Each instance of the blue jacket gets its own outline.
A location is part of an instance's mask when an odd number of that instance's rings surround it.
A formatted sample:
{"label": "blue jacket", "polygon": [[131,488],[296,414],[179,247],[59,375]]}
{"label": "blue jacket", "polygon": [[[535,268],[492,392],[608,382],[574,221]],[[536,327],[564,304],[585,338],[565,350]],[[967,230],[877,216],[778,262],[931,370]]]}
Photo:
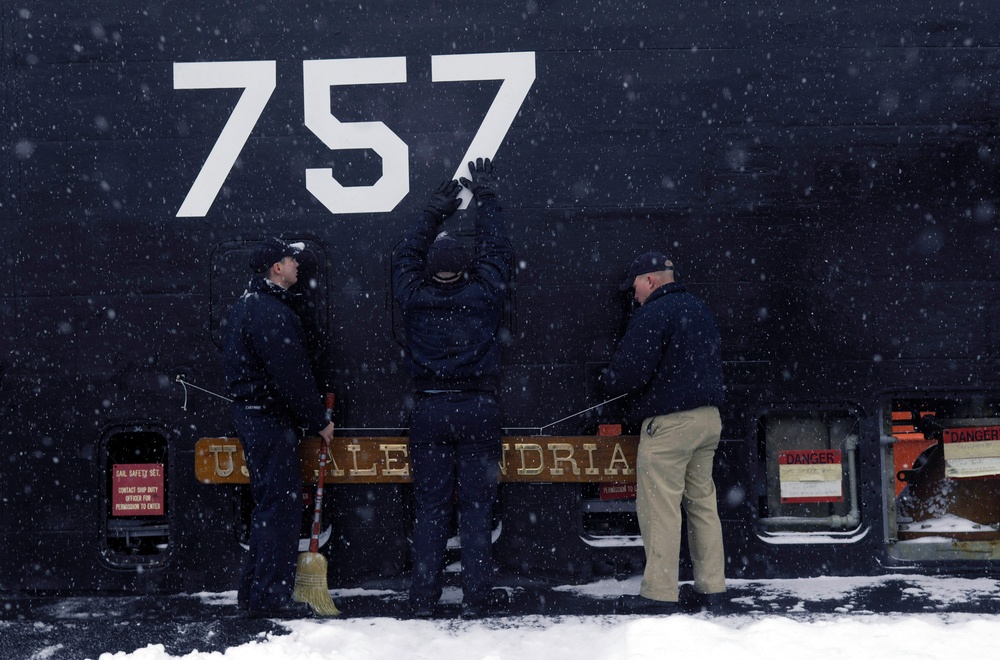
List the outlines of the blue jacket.
{"label": "blue jacket", "polygon": [[679,283],[668,283],[654,290],[644,304],[634,311],[625,334],[601,380],[609,396],[630,394],[628,420],[641,422],[644,418],[707,406],[721,406],[724,400],[720,335],[714,316],[704,301],[687,292],[686,287]]}
{"label": "blue jacket", "polygon": [[304,332],[299,318],[290,306],[292,294],[262,277],[257,277],[234,305],[229,315],[224,356],[224,364],[228,395],[238,403],[262,405],[269,414],[283,417],[316,433],[327,425],[324,407],[308,360]]}
{"label": "blue jacket", "polygon": [[507,294],[512,272],[512,251],[495,197],[485,196],[477,199],[476,229],[477,233],[475,257],[459,281],[452,283],[436,283],[426,271],[427,253],[436,236],[440,221],[432,214],[424,211],[417,219],[414,229],[393,252],[392,265],[394,298],[401,307],[407,342],[409,367],[417,390],[450,389],[495,392],[499,385],[500,369],[500,336],[504,298]]}

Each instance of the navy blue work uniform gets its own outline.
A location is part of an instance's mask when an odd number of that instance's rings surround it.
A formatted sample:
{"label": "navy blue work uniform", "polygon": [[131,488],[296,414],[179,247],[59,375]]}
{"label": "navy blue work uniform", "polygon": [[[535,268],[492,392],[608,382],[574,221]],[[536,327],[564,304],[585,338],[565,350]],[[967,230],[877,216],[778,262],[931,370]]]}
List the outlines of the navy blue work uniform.
{"label": "navy blue work uniform", "polygon": [[627,329],[601,382],[610,397],[630,393],[627,420],[637,423],[647,418],[707,406],[721,407],[725,398],[721,353],[721,337],[715,319],[705,302],[688,292],[686,286],[677,282],[670,282],[654,290],[643,304],[634,311]]}
{"label": "navy blue work uniform", "polygon": [[301,321],[289,304],[291,293],[261,276],[253,280],[248,289],[233,307],[229,317],[225,350],[225,370],[228,394],[233,398],[234,423],[243,447],[255,506],[252,519],[249,547],[239,586],[239,599],[252,610],[272,610],[292,601],[302,507],[302,485],[297,427],[316,433],[328,425],[321,397],[311,370]]}
{"label": "navy blue work uniform", "polygon": [[393,293],[402,310],[410,368],[417,392],[409,432],[409,440],[416,509],[412,544],[413,576],[410,597],[411,607],[429,610],[440,598],[447,538],[455,499],[457,495],[462,559],[463,608],[484,606],[490,594],[493,569],[491,538],[492,510],[497,494],[501,445],[501,417],[494,395],[499,383],[502,315],[512,270],[512,253],[495,195],[490,191],[477,194],[476,241],[475,256],[454,282],[440,282],[427,271],[427,257],[442,218],[426,210],[417,218],[414,229],[402,242],[393,254]]}

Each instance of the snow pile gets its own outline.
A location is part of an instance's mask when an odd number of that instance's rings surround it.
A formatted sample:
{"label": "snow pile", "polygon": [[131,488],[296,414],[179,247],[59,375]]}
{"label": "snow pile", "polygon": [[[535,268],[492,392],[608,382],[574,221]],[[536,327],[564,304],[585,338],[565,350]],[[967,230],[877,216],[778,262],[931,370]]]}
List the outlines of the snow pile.
{"label": "snow pile", "polygon": [[[779,660],[804,657],[829,658],[904,658],[916,660],[980,655],[983,649],[993,648],[1000,632],[1000,617],[960,615],[900,615],[842,616],[806,621],[777,616],[758,618],[675,615],[667,617],[519,617],[472,622],[375,619],[289,622],[290,635],[269,637],[219,653],[190,653],[183,658],[224,658],[228,660],[316,660],[329,658],[469,660],[532,660],[608,660],[646,658],[726,658]],[[174,657],[166,654],[162,645],[153,645],[130,654],[103,654],[99,660],[161,660]]]}
{"label": "snow pile", "polygon": [[[220,652],[194,652],[181,656],[169,655],[160,643],[129,653],[102,654],[100,660],[165,660],[169,658],[247,660],[386,659],[483,660],[610,660],[644,658],[724,658],[781,660],[804,657],[833,658],[905,658],[913,660],[982,655],[983,649],[993,649],[1000,638],[1000,616],[992,614],[944,613],[888,614],[867,612],[855,606],[863,592],[902,584],[901,597],[944,606],[1000,600],[1000,582],[992,579],[919,576],[886,576],[878,577],[833,577],[756,581],[729,580],[733,592],[764,610],[740,615],[717,616],[708,614],[661,616],[609,615],[587,616],[526,616],[491,618],[479,621],[373,618],[291,621],[282,624],[289,633],[264,635],[249,643]],[[639,576],[622,581],[608,580],[558,589],[597,599],[614,598],[638,592]],[[220,604],[236,599],[234,591],[223,594],[200,594],[201,599]],[[818,603],[834,604],[831,614],[808,614],[805,606]],[[765,613],[771,602],[794,603],[775,613]],[[447,590],[445,600],[459,602],[460,592]],[[353,589],[333,596],[344,597],[358,593]],[[384,597],[400,596],[387,590]]]}

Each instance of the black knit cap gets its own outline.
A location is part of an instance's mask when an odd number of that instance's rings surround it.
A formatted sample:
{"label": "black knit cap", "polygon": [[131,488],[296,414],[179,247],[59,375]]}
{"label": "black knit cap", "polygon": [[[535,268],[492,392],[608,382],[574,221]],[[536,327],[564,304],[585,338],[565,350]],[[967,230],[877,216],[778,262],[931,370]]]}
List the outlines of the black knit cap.
{"label": "black knit cap", "polygon": [[262,273],[270,269],[273,264],[282,261],[285,257],[294,256],[300,251],[297,248],[276,237],[269,237],[256,246],[251,253],[249,261],[249,265],[252,270],[257,273]]}
{"label": "black knit cap", "polygon": [[667,270],[672,270],[672,265],[669,260],[663,253],[652,251],[643,254],[636,258],[630,267],[626,278],[619,287],[621,291],[626,291],[632,287],[636,277],[649,273]]}
{"label": "black knit cap", "polygon": [[434,274],[442,272],[459,273],[467,268],[472,259],[471,250],[461,242],[443,231],[436,239],[429,249],[427,257],[427,273]]}

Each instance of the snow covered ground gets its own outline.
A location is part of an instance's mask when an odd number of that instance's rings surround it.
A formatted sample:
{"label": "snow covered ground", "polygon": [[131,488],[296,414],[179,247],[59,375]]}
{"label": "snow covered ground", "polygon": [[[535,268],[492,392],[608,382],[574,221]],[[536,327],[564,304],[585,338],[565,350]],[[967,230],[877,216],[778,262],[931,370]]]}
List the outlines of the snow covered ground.
{"label": "snow covered ground", "polygon": [[[289,623],[290,635],[268,636],[221,653],[190,653],[183,658],[225,658],[235,660],[300,660],[316,658],[432,658],[439,660],[559,658],[605,660],[621,658],[851,658],[898,658],[939,660],[966,653],[974,657],[989,649],[988,657],[995,657],[1000,621],[997,616],[881,615],[831,617],[813,621],[801,621],[773,615],[761,618],[674,615],[669,617],[572,617],[562,618],[524,617],[471,623],[411,621],[379,619]],[[123,658],[150,660],[179,657],[166,654],[160,644],[131,653],[103,654],[101,660]]]}
{"label": "snow covered ground", "polygon": [[[648,658],[851,658],[903,658],[1000,657],[1000,581],[983,578],[885,576],[870,578],[822,578],[757,581],[731,581],[732,607],[727,614],[649,616],[607,614],[506,616],[468,622],[459,619],[415,620],[375,617],[279,622],[243,643],[208,651],[194,650],[172,655],[167,639],[130,651],[99,654],[100,660],[125,659],[146,660],[218,658],[229,660],[291,660],[337,658],[391,659],[424,658],[437,660],[502,659],[590,660]],[[599,605],[638,591],[638,577],[622,581],[606,580],[582,586],[556,587],[557,592]],[[402,603],[402,592],[332,592],[339,604],[362,598]],[[235,593],[196,595],[208,607],[233,608]],[[35,650],[33,658],[60,658],[62,649],[56,644]],[[442,600],[454,603],[461,598],[457,589],[449,589]],[[889,603],[896,608],[892,613],[875,611],[873,603]]]}
{"label": "snow covered ground", "polygon": [[[299,660],[329,658],[395,659],[406,658],[432,658],[436,660],[505,659],[587,660],[655,658],[848,658],[855,660],[870,658],[943,659],[967,654],[971,657],[997,657],[997,637],[1000,633],[1000,619],[995,615],[842,615],[807,621],[772,615],[760,618],[740,616],[722,617],[675,615],[667,617],[608,616],[552,618],[535,616],[467,622],[439,622],[372,619],[318,622],[302,621],[287,624],[291,634],[267,636],[224,652],[190,653],[183,658],[224,658],[234,660]],[[124,658],[150,660],[180,657],[167,654],[162,645],[152,645],[133,653],[102,654],[101,660]]]}

